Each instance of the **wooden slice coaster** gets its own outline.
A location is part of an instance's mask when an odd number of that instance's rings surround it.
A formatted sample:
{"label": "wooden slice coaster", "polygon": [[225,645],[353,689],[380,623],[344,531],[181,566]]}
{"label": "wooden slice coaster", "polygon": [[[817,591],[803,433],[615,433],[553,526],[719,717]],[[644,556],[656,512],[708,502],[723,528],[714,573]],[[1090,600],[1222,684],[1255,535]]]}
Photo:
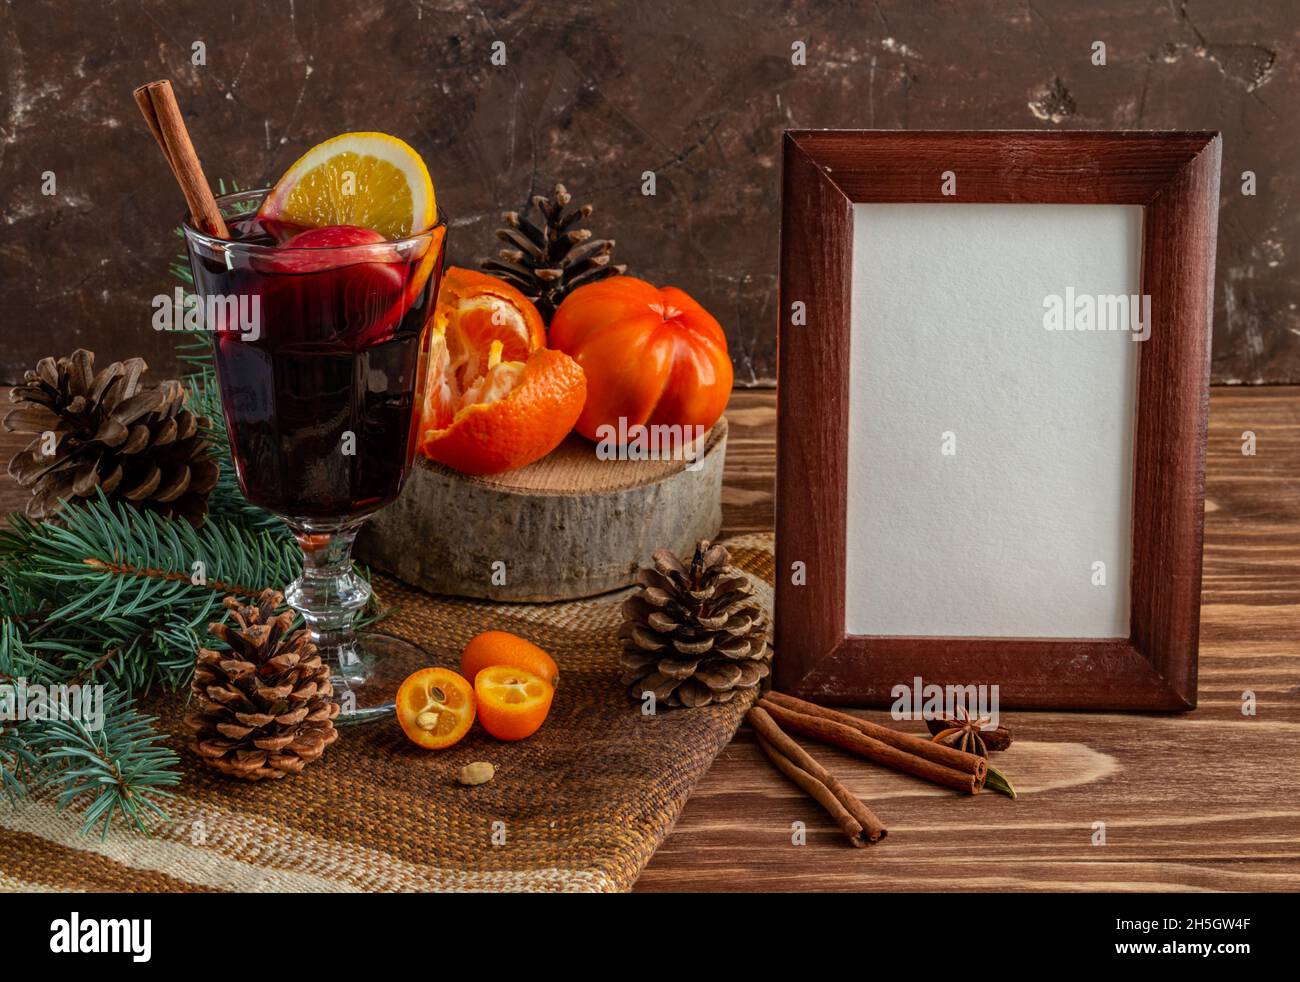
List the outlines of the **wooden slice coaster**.
{"label": "wooden slice coaster", "polygon": [[728,426],[724,417],[706,434],[704,451],[692,470],[684,460],[599,460],[594,444],[572,434],[554,452],[532,465],[499,475],[473,478],[418,456],[399,500],[370,519],[356,544],[358,560],[432,593],[506,601],[552,601],[588,596],[632,585],[638,567],[648,563],[654,549],[668,548],[689,556],[697,539],[715,537],[721,528],[721,493]]}

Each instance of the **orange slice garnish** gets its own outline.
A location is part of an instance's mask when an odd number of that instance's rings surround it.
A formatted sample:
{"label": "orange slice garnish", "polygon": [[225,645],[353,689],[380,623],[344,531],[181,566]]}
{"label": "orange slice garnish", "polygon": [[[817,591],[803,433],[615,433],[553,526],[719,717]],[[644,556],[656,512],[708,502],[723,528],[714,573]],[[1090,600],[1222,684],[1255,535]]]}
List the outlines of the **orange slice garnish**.
{"label": "orange slice garnish", "polygon": [[280,178],[259,209],[258,218],[309,228],[346,225],[372,229],[388,239],[399,239],[431,228],[437,221],[436,197],[430,175],[420,155],[404,141],[381,132],[345,133],[317,145],[297,160]]}

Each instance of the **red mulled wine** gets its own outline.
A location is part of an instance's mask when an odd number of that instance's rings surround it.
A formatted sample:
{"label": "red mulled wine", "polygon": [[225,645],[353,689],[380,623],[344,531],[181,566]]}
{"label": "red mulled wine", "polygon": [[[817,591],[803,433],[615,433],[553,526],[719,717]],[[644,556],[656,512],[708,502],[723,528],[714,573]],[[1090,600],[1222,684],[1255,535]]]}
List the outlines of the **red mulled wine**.
{"label": "red mulled wine", "polygon": [[415,449],[425,370],[426,325],[432,314],[442,270],[443,230],[422,239],[387,244],[378,234],[344,226],[304,231],[279,224],[268,228],[250,217],[230,223],[231,244],[190,250],[197,294],[228,299],[221,322],[212,325],[214,358],[233,458],[241,488],[250,502],[288,518],[323,525],[355,521],[397,498]]}

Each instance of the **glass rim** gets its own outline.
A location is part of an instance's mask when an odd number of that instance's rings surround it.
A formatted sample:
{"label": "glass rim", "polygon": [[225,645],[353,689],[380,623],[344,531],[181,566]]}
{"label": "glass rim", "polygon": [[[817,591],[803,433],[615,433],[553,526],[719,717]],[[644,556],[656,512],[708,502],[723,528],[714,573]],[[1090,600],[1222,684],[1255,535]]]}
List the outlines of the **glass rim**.
{"label": "glass rim", "polygon": [[[438,220],[431,226],[403,238],[342,246],[297,246],[291,247],[234,241],[210,235],[195,226],[188,211],[183,215],[180,225],[187,239],[193,239],[214,250],[234,250],[251,254],[264,253],[274,253],[282,255],[287,252],[322,254],[333,252],[345,252],[355,255],[358,250],[389,250],[415,246],[432,240],[439,231],[447,228],[447,219],[443,210],[439,208]],[[220,212],[227,216],[222,204],[241,199],[264,198],[273,188],[267,187],[241,190],[214,197]]]}

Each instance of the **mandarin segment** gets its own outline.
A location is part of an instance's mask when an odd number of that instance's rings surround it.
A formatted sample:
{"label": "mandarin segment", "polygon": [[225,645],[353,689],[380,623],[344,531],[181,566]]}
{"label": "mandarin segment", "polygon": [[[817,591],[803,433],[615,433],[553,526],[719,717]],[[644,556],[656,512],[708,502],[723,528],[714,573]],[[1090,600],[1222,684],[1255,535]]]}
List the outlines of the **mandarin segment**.
{"label": "mandarin segment", "polygon": [[537,309],[519,290],[497,278],[477,271],[458,267],[446,269],[441,286],[436,321],[440,330],[456,333],[461,337],[458,343],[471,344],[482,350],[491,339],[503,340],[507,360],[522,360],[529,352],[546,346],[545,326]]}
{"label": "mandarin segment", "polygon": [[[427,457],[468,474],[496,474],[535,462],[559,445],[577,420],[586,398],[586,378],[578,364],[562,352],[546,349],[534,352],[526,364],[502,363],[492,370],[513,383],[504,395],[489,387],[481,393],[492,401],[473,402],[459,409],[441,428],[426,427],[420,448]],[[446,419],[445,408],[440,419]]]}

